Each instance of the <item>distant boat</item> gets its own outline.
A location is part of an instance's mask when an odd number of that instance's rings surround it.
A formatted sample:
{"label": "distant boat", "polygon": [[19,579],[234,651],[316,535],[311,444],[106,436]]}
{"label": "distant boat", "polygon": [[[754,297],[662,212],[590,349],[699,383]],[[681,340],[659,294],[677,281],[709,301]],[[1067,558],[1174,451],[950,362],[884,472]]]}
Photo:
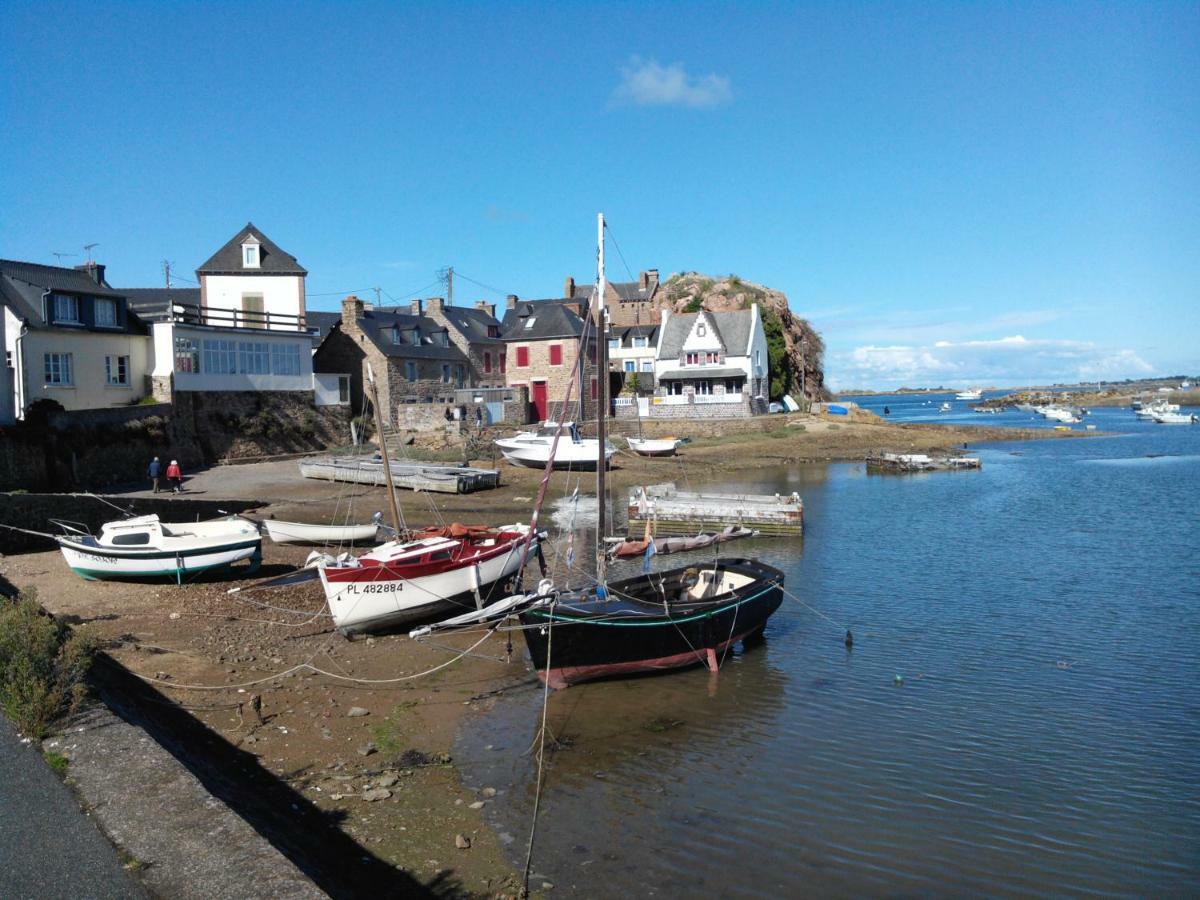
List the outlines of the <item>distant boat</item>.
{"label": "distant boat", "polygon": [[951,404],[948,402],[943,402],[939,408],[939,412],[945,413],[946,412],[951,412],[952,410]]}
{"label": "distant boat", "polygon": [[973,411],[977,413],[996,414],[1002,411],[1000,407],[989,407],[977,406],[973,407]]}
{"label": "distant boat", "polygon": [[[582,438],[574,422],[563,422],[559,432],[559,423],[550,421],[542,423],[537,431],[526,431],[509,438],[497,439],[494,443],[510,463],[532,468],[543,468],[552,457],[552,447],[554,469],[595,470],[599,456],[599,445],[597,439]],[[604,457],[608,464],[616,448],[606,441]]]}
{"label": "distant boat", "polygon": [[1193,424],[1197,422],[1198,417],[1193,414],[1188,414],[1176,412],[1162,412],[1154,414],[1153,419],[1157,424]]}
{"label": "distant boat", "polygon": [[661,439],[641,438],[627,438],[630,449],[642,456],[652,457],[673,456],[679,447],[686,443],[688,439],[666,438]]}
{"label": "distant boat", "polygon": [[967,389],[956,394],[955,399],[961,401],[979,401],[982,397],[982,389]]}
{"label": "distant boat", "polygon": [[904,454],[884,452],[876,456],[867,456],[866,465],[869,470],[875,470],[895,472],[917,472],[939,470],[961,470],[981,468],[981,461],[978,457],[956,456],[931,456],[927,454]]}
{"label": "distant boat", "polygon": [[264,520],[263,525],[268,535],[275,543],[286,544],[348,544],[363,541],[375,541],[382,516],[376,512],[374,521],[363,525],[324,525],[289,522],[272,519]]}
{"label": "distant boat", "polygon": [[239,516],[198,522],[162,523],[157,515],[148,515],[105,523],[98,538],[70,523],[52,519],[67,534],[55,537],[70,568],[86,580],[109,579],[113,580],[172,577],[180,584],[184,576],[228,566],[243,559],[250,559],[250,572],[256,570],[261,561],[261,536],[256,522]]}
{"label": "distant boat", "polygon": [[1043,416],[1050,420],[1065,424],[1077,424],[1082,420],[1077,416],[1073,410],[1067,408],[1052,405],[1052,406],[1043,407],[1040,411]]}

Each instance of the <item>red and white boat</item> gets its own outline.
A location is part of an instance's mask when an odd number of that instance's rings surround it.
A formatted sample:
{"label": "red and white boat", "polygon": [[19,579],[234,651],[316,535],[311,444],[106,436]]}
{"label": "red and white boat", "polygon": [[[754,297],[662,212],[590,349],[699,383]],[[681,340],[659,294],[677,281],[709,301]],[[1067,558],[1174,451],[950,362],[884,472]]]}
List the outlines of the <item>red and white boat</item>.
{"label": "red and white boat", "polygon": [[519,523],[498,528],[457,525],[428,529],[405,541],[390,541],[361,556],[318,557],[315,562],[336,628],[345,634],[419,623],[445,615],[477,609],[516,590],[515,580],[524,559],[535,558],[545,532],[530,534],[530,526]]}

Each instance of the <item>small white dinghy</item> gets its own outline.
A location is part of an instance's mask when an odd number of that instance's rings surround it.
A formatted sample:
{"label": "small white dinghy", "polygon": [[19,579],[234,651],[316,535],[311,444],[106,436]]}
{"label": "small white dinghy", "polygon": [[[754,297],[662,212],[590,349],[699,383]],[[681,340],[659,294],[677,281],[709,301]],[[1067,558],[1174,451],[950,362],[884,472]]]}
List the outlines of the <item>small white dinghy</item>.
{"label": "small white dinghy", "polygon": [[376,540],[382,514],[376,513],[372,521],[363,525],[324,525],[290,522],[272,519],[265,519],[263,524],[269,537],[276,543],[285,544],[346,544]]}
{"label": "small white dinghy", "polygon": [[86,580],[173,577],[181,584],[184,575],[228,566],[240,560],[250,560],[250,572],[256,571],[261,561],[261,536],[256,523],[241,516],[187,523],[162,523],[157,515],[148,515],[105,523],[98,538],[74,523],[52,520],[67,533],[56,537],[68,566]]}
{"label": "small white dinghy", "polygon": [[631,437],[626,439],[631,450],[640,455],[650,457],[673,456],[676,452],[688,440],[669,437],[660,439],[642,438],[635,438]]}

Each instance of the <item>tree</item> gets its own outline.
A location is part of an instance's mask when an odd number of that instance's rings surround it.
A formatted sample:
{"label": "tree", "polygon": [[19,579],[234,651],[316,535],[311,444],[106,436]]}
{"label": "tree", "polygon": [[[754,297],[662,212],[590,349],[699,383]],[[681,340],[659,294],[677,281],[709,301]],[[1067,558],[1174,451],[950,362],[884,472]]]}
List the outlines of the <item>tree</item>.
{"label": "tree", "polygon": [[768,350],[769,398],[775,400],[790,392],[794,383],[794,364],[788,352],[781,318],[775,309],[768,307],[762,311],[762,317]]}

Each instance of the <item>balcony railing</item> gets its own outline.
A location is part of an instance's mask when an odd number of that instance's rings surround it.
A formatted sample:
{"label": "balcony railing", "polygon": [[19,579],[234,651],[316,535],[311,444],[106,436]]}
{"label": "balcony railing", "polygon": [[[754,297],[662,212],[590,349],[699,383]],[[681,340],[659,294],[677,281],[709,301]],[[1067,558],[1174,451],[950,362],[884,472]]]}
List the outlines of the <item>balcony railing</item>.
{"label": "balcony railing", "polygon": [[314,335],[319,333],[319,329],[306,325],[302,316],[297,315],[262,311],[252,311],[216,308],[205,308],[192,304],[173,303],[170,310],[169,320],[173,322],[200,326],[300,332]]}
{"label": "balcony railing", "polygon": [[694,394],[686,393],[655,396],[651,400],[652,405],[686,405],[690,403],[699,404],[741,404],[744,398],[742,393],[706,394]]}

